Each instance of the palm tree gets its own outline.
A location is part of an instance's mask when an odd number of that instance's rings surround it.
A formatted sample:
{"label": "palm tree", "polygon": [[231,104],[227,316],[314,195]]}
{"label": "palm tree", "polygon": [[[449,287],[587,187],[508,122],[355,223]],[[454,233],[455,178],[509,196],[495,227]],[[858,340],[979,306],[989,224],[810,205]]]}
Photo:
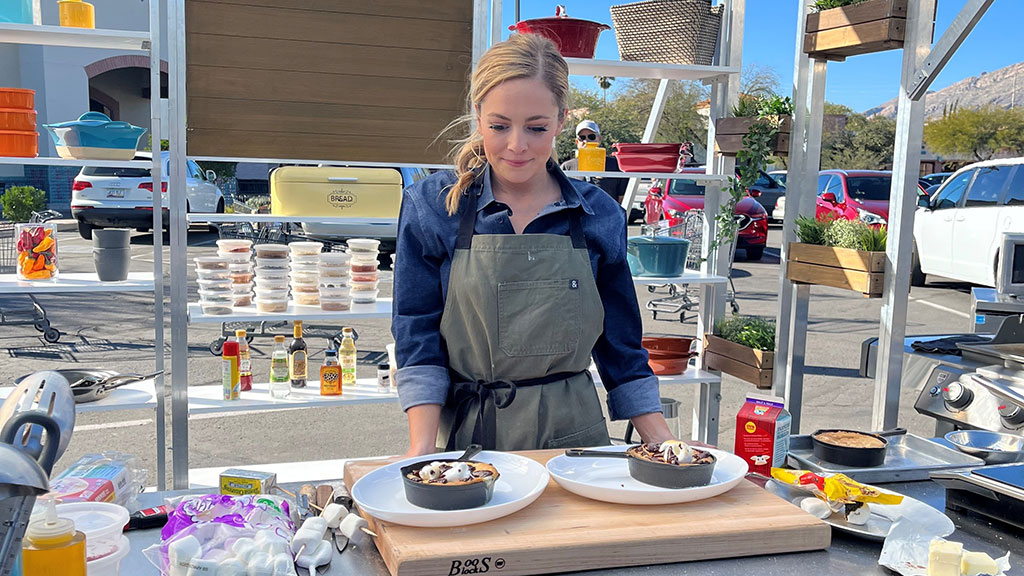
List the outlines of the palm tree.
{"label": "palm tree", "polygon": [[598,85],[603,91],[603,95],[604,103],[607,104],[607,90],[611,87],[612,83],[615,79],[615,77],[605,76],[594,76],[595,80],[597,81]]}

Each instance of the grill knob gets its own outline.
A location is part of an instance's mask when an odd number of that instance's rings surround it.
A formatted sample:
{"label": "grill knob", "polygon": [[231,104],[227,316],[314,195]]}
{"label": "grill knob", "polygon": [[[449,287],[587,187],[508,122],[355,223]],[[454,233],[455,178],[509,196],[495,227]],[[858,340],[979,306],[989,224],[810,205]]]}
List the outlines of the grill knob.
{"label": "grill knob", "polygon": [[1013,404],[999,405],[999,413],[1004,426],[1013,429],[1017,428],[1024,424],[1024,409],[1017,405]]}
{"label": "grill knob", "polygon": [[972,390],[963,386],[959,381],[954,381],[943,388],[943,396],[945,403],[950,410],[958,411],[963,409],[970,405],[974,398],[974,394]]}

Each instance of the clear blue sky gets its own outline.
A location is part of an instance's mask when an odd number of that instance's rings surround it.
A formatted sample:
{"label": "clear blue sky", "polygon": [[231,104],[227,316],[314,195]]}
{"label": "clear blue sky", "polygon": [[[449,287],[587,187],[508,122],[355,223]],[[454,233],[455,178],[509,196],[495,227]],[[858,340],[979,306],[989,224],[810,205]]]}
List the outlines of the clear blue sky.
{"label": "clear blue sky", "polygon": [[[936,90],[968,77],[995,70],[1024,60],[1024,28],[1024,0],[996,0],[932,85],[931,89]],[[744,38],[743,65],[770,67],[780,79],[780,91],[785,95],[791,94],[796,44],[797,0],[747,0]],[[846,62],[828,64],[826,100],[846,105],[859,113],[896,97],[899,85],[902,51],[893,51],[852,57]],[[564,0],[560,1],[520,0],[520,14],[522,19],[554,16],[555,4],[562,3],[570,16],[611,24],[609,6],[627,1],[589,0]],[[963,0],[939,0],[936,27],[936,40],[949,25],[964,4]],[[600,59],[619,59],[613,31],[601,33],[596,56]],[[504,0],[503,38],[510,34],[506,27],[514,23],[514,0]],[[589,78],[574,77],[573,81],[582,87],[593,88],[597,85]]]}

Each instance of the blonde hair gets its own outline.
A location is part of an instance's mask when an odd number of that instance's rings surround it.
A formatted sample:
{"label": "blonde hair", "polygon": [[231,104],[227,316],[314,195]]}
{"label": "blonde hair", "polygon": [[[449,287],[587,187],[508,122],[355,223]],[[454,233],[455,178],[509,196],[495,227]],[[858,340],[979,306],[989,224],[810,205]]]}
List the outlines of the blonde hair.
{"label": "blonde hair", "polygon": [[[512,35],[508,40],[493,45],[480,59],[472,75],[467,114],[453,122],[442,134],[464,124],[471,125],[483,100],[492,89],[505,82],[523,78],[539,78],[552,93],[559,110],[558,116],[559,122],[563,119],[568,106],[569,83],[567,63],[550,40],[535,34],[517,34]],[[457,213],[461,196],[467,191],[477,177],[486,160],[480,127],[475,125],[468,137],[455,141],[459,144],[451,151],[451,160],[455,167],[457,182],[447,191],[446,206],[450,216]]]}

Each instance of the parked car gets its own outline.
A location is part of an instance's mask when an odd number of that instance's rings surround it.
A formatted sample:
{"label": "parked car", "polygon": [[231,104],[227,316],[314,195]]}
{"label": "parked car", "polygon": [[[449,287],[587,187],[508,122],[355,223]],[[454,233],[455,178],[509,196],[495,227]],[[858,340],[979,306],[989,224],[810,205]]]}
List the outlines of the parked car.
{"label": "parked car", "polygon": [[994,287],[998,276],[999,254],[1003,233],[1024,233],[1024,157],[986,161],[969,165],[952,174],[930,198],[919,198],[919,207],[915,215],[912,284],[916,286],[923,285],[927,273],[980,285]]}
{"label": "parked car", "polygon": [[767,173],[784,187],[786,184],[787,178],[787,170],[774,170]]}
{"label": "parked car", "polygon": [[[832,217],[837,219],[860,220],[869,225],[878,226],[887,225],[892,176],[890,171],[858,170],[825,170],[819,172],[818,187],[816,203],[816,218]],[[926,195],[920,182],[918,182],[918,196]]]}
{"label": "parked car", "polygon": [[785,217],[785,211],[786,197],[782,196],[777,200],[775,208],[773,211],[771,216],[773,220],[778,221],[783,221]]}
{"label": "parked car", "polygon": [[[82,239],[91,239],[93,230],[98,228],[127,227],[143,232],[151,231],[153,214],[153,186],[150,168],[117,168],[85,166],[73,180],[71,208]],[[217,175],[211,170],[203,171],[195,161],[187,160],[186,194],[188,211],[204,213],[223,212],[225,204],[223,193],[213,182]],[[170,169],[169,152],[165,151],[160,153],[164,163],[162,171],[162,200],[164,208],[163,226],[169,228],[167,188],[169,180],[168,174]],[[153,160],[150,152],[137,152],[134,160]]]}
{"label": "parked car", "polygon": [[633,200],[628,219],[628,224],[638,223],[643,221],[646,213],[645,202],[650,189],[653,184],[653,180],[649,179],[643,179],[638,183],[638,188]]}
{"label": "parked car", "polygon": [[954,173],[950,172],[942,172],[940,173],[935,173],[931,174],[921,177],[921,180],[927,181],[926,188],[930,186],[935,185],[942,184],[946,179]]}
{"label": "parked car", "polygon": [[753,185],[748,188],[748,192],[764,209],[767,215],[771,217],[779,199],[783,197],[786,189],[785,185],[769,174],[762,171]]}
{"label": "parked car", "polygon": [[[743,249],[747,260],[761,260],[766,244],[768,231],[767,214],[763,206],[749,195],[736,204],[735,212],[739,227],[737,242],[737,248]],[[705,184],[689,179],[675,178],[666,183],[667,194],[663,201],[663,211],[667,218],[677,217],[689,210],[703,210],[704,204]],[[705,173],[705,168],[683,168],[682,173]]]}

